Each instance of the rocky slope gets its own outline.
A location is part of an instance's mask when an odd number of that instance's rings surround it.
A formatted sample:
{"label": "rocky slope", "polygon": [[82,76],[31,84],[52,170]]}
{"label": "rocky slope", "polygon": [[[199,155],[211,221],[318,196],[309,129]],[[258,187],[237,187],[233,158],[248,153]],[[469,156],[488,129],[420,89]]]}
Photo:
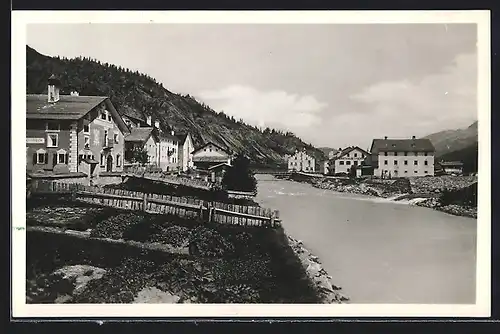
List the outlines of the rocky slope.
{"label": "rocky slope", "polygon": [[208,141],[213,141],[227,147],[237,153],[247,154],[255,166],[266,166],[275,167],[284,163],[282,156],[304,148],[318,159],[323,157],[323,152],[304,142],[292,133],[267,128],[263,129],[246,124],[243,120],[237,120],[221,112],[216,112],[206,105],[197,101],[192,96],[175,94],[164,88],[162,84],[149,76],[110,64],[84,58],[68,59],[43,55],[27,45],[27,80],[26,93],[31,94],[46,93],[46,83],[51,74],[59,75],[62,85],[61,94],[69,94],[71,90],[76,90],[81,95],[104,95],[109,97],[119,112],[135,113],[140,112],[160,120],[160,126],[167,131],[185,132],[190,131],[196,146]]}

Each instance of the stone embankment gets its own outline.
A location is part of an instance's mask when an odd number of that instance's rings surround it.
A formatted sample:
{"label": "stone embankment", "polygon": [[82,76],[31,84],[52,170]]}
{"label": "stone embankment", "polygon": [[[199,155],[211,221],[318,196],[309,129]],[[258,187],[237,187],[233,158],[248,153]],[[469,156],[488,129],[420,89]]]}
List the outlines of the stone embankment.
{"label": "stone embankment", "polygon": [[349,300],[349,298],[340,293],[341,288],[332,283],[332,278],[322,267],[318,257],[314,255],[304,247],[302,241],[293,238],[288,235],[288,241],[290,246],[299,259],[309,278],[313,283],[319,294],[321,301],[326,304],[337,303],[343,303]]}
{"label": "stone embankment", "polygon": [[325,179],[318,180],[313,182],[313,186],[317,188],[350,193],[368,195],[378,197],[388,198],[400,195],[411,193],[411,189],[408,181],[404,179],[390,180],[375,180],[377,179],[369,180],[333,179]]}
{"label": "stone embankment", "polygon": [[459,202],[451,204],[442,203],[441,198],[444,191],[459,191],[477,183],[477,176],[437,176],[435,177],[423,177],[404,179],[389,180],[373,179],[355,180],[338,178],[339,179],[326,178],[310,181],[313,187],[340,192],[359,194],[392,199],[396,200],[409,199],[408,204],[430,208],[448,213],[453,215],[477,218],[477,206],[464,204]]}
{"label": "stone embankment", "polygon": [[477,207],[472,207],[454,204],[446,205],[442,205],[438,198],[430,198],[416,203],[416,205],[429,208],[448,213],[453,215],[473,218],[477,218]]}
{"label": "stone embankment", "polygon": [[435,177],[430,177],[410,178],[410,184],[412,189],[414,193],[432,193],[439,194],[445,189],[452,190],[456,190],[465,188],[471,185],[477,181],[477,176],[437,176]]}

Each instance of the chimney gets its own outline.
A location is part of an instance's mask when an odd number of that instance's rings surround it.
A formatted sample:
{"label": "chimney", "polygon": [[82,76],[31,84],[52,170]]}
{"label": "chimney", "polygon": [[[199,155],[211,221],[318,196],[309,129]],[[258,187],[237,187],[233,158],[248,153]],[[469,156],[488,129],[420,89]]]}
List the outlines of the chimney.
{"label": "chimney", "polygon": [[58,101],[59,101],[59,92],[61,84],[59,79],[53,74],[49,77],[48,82],[48,102],[50,102],[54,103]]}
{"label": "chimney", "polygon": [[416,140],[416,136],[412,136],[413,141],[415,138]]}
{"label": "chimney", "polygon": [[146,121],[149,126],[153,125],[152,124],[152,117],[151,116],[147,116],[147,120]]}
{"label": "chimney", "polygon": [[386,136],[384,138],[386,141],[388,137]]}

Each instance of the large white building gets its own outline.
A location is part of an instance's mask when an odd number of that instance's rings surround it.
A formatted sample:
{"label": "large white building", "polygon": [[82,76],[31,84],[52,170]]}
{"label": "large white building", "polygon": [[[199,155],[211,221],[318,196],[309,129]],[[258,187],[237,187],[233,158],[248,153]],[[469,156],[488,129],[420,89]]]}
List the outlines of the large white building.
{"label": "large white building", "polygon": [[293,156],[288,157],[288,171],[292,171],[315,172],[315,166],[316,162],[315,158],[307,154],[306,150],[299,151],[297,150]]}
{"label": "large white building", "polygon": [[369,154],[369,153],[362,149],[357,146],[351,146],[337,152],[335,156],[327,162],[327,171],[325,168],[325,173],[329,174],[338,173],[348,173],[353,166],[355,168],[362,163]]}
{"label": "large white building", "polygon": [[371,146],[372,164],[374,171],[374,176],[387,178],[386,177],[396,178],[401,177],[411,177],[430,176],[434,176],[434,161],[435,149],[429,139],[416,139],[414,135],[411,139],[387,139],[387,136],[383,139],[374,139]]}

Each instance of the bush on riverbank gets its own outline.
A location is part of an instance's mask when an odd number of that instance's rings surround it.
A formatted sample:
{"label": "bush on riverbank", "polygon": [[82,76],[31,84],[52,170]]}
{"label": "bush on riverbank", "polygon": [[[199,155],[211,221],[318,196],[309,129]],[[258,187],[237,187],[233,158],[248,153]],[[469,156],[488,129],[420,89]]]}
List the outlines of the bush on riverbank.
{"label": "bush on riverbank", "polygon": [[450,205],[456,205],[472,207],[477,207],[477,182],[465,188],[452,190],[446,189],[443,190],[440,199],[441,205],[445,206]]}

